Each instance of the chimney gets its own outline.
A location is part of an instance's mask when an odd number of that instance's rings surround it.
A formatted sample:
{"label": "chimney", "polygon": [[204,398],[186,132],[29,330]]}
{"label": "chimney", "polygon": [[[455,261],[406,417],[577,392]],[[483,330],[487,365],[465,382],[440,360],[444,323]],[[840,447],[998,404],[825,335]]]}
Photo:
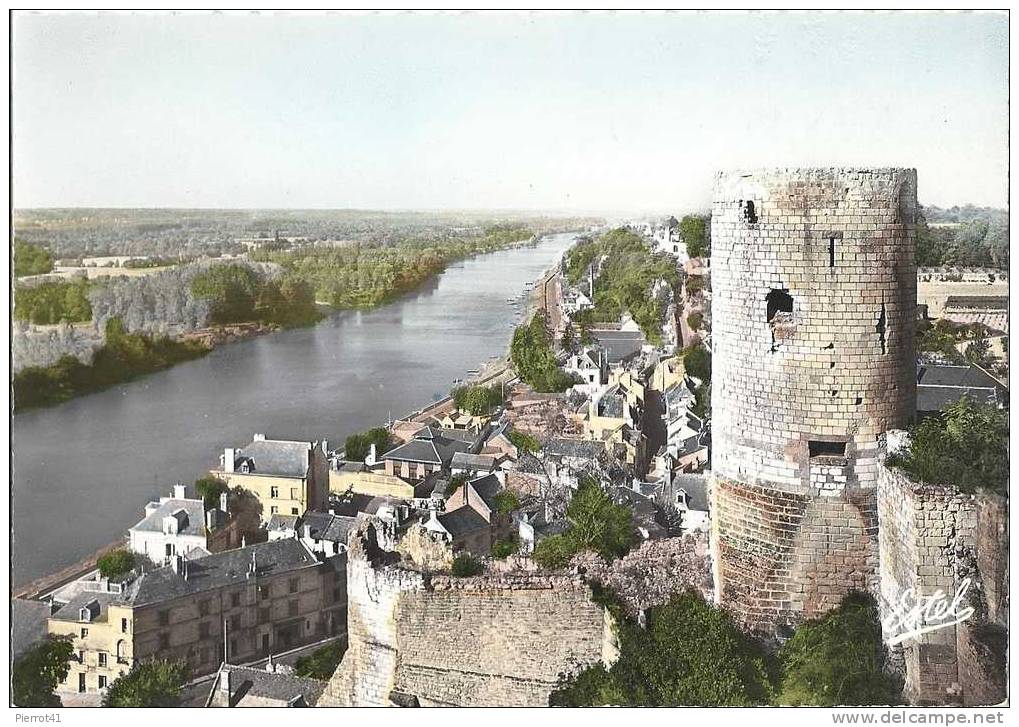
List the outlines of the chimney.
{"label": "chimney", "polygon": [[216,526],[216,510],[210,510],[205,511],[206,526],[206,530],[210,531],[214,530]]}
{"label": "chimney", "polygon": [[224,448],[223,467],[223,472],[228,473],[234,473],[235,452],[234,448]]}
{"label": "chimney", "polygon": [[373,442],[370,446],[370,450],[369,453],[365,459],[365,464],[368,466],[374,466],[377,460],[377,453],[376,446]]}
{"label": "chimney", "polygon": [[173,499],[186,499],[187,489],[185,484],[178,482],[173,487]]}
{"label": "chimney", "polygon": [[180,554],[175,554],[171,556],[170,561],[171,566],[174,573],[180,575],[183,570],[183,558]]}
{"label": "chimney", "polygon": [[246,536],[244,535],[242,535],[241,544],[241,548],[247,547],[246,546]]}
{"label": "chimney", "polygon": [[229,512],[228,511],[228,492],[223,492],[220,496],[219,505],[219,509],[225,513]]}
{"label": "chimney", "polygon": [[303,536],[304,539],[311,539],[311,535],[310,531],[311,529],[309,524],[305,524],[302,526]]}

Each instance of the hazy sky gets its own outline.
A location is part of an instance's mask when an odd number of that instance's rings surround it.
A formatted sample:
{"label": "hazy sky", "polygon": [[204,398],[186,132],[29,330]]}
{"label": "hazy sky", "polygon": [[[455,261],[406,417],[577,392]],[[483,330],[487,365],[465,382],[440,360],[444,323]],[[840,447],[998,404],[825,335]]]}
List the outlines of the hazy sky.
{"label": "hazy sky", "polygon": [[503,208],[682,211],[709,205],[713,171],[728,167],[861,165],[917,167],[921,203],[1006,205],[1008,24],[1006,15],[856,13],[456,15],[33,15],[21,13],[14,18],[14,193],[16,206]]}

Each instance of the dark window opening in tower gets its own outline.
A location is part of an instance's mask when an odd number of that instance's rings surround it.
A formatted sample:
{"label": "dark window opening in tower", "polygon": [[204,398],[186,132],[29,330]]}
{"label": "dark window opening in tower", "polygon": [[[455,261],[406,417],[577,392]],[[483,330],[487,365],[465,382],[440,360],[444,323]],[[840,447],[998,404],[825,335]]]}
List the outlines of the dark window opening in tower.
{"label": "dark window opening in tower", "polygon": [[741,202],[742,213],[744,220],[747,224],[756,224],[758,220],[757,214],[755,209],[755,205],[753,201],[748,200]]}
{"label": "dark window opening in tower", "polygon": [[832,235],[829,239],[829,246],[828,250],[829,254],[829,267],[834,268],[835,266],[835,253],[836,237]]}
{"label": "dark window opening in tower", "polygon": [[846,452],[846,442],[816,441],[808,441],[808,454],[811,459],[818,457],[828,457],[845,458]]}
{"label": "dark window opening in tower", "polygon": [[882,303],[876,329],[879,337],[882,355],[886,353],[886,315],[885,304]]}
{"label": "dark window opening in tower", "polygon": [[773,289],[766,295],[767,311],[767,320],[769,323],[775,321],[776,315],[780,313],[787,313],[791,315],[793,311],[793,299],[786,289]]}

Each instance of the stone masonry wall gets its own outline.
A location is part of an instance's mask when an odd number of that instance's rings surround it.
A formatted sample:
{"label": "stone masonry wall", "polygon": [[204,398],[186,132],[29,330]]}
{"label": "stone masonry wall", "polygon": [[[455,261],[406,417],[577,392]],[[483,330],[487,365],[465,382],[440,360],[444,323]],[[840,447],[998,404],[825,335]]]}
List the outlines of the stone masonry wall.
{"label": "stone masonry wall", "polygon": [[[907,592],[913,602],[941,591],[950,602],[967,578],[970,582],[963,605],[975,608],[974,614],[960,624],[941,628],[904,641],[894,647],[905,666],[904,698],[917,705],[963,704],[969,706],[992,704],[1005,699],[1004,623],[1000,620],[1007,609],[1007,597],[1002,594],[998,580],[1008,550],[999,533],[1005,511],[1004,499],[991,495],[967,495],[954,488],[918,484],[900,471],[881,468],[877,497],[880,529],[880,577],[879,602],[883,619],[888,617]],[[886,638],[894,635],[886,622]]]}
{"label": "stone masonry wall", "polygon": [[415,699],[420,705],[497,706],[545,706],[560,676],[601,661],[612,662],[616,653],[611,620],[604,608],[592,601],[592,593],[580,577],[536,572],[491,573],[467,579],[411,570],[399,561],[399,555],[372,545],[370,532],[360,532],[353,537],[348,555],[348,649],[317,706],[388,706],[394,694]]}
{"label": "stone masonry wall", "polygon": [[712,221],[712,376],[714,504],[719,599],[759,632],[772,634],[837,604],[848,591],[874,583],[877,565],[874,492],[887,429],[905,426],[915,412],[914,322],[916,293],[915,259],[916,174],[908,169],[797,169],[720,174],[716,181]]}

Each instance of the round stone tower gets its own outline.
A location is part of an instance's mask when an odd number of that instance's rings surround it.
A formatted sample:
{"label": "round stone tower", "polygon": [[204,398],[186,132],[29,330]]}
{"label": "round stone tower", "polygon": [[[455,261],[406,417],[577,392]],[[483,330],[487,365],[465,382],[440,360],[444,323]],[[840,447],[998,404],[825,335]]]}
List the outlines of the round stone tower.
{"label": "round stone tower", "polygon": [[712,406],[713,533],[718,598],[752,629],[764,635],[781,636],[799,621],[835,607],[850,590],[876,590],[878,550],[875,491],[886,430],[905,427],[915,412],[914,332],[916,309],[915,229],[917,173],[910,169],[783,169],[718,174],[712,214]]}

